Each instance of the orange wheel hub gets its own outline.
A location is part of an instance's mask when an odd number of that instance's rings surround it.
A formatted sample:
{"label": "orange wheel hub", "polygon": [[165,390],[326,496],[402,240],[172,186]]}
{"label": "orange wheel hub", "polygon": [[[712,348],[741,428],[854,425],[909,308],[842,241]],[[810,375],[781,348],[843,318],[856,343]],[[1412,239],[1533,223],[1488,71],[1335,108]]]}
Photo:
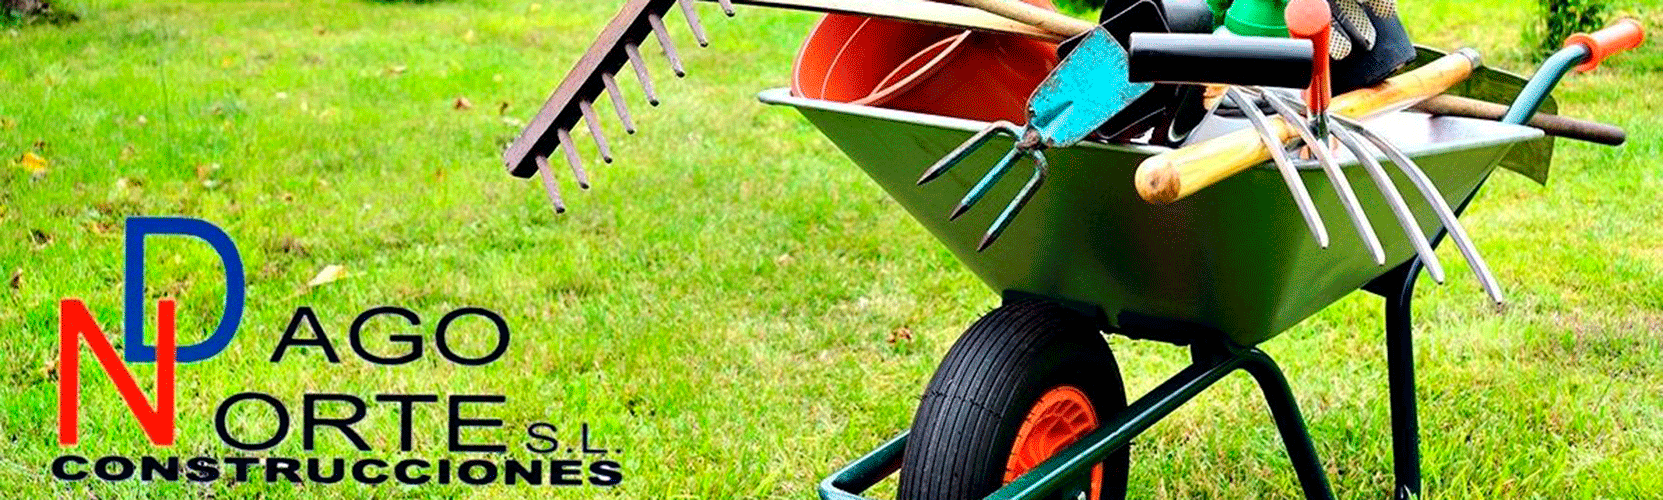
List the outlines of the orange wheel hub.
{"label": "orange wheel hub", "polygon": [[[1017,435],[1007,462],[1004,483],[1009,483],[1098,427],[1099,421],[1091,402],[1079,388],[1071,385],[1062,385],[1050,389],[1037,400],[1028,413]],[[1101,463],[1092,468],[1089,495],[1090,500],[1099,500],[1104,471]]]}

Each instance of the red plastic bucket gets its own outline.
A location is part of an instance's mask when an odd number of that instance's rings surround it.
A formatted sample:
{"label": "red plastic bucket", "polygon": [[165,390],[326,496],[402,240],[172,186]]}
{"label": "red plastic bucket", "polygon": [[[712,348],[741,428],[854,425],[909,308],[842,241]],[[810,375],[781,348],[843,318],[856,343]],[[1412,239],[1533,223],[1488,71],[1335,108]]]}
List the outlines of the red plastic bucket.
{"label": "red plastic bucket", "polygon": [[[793,71],[793,94],[804,97],[986,121],[1003,120],[1025,123],[1025,103],[1033,91],[1057,64],[1056,44],[1022,37],[939,27],[901,21],[829,14],[815,26],[800,50]],[[1023,0],[1050,9],[1050,0]]]}

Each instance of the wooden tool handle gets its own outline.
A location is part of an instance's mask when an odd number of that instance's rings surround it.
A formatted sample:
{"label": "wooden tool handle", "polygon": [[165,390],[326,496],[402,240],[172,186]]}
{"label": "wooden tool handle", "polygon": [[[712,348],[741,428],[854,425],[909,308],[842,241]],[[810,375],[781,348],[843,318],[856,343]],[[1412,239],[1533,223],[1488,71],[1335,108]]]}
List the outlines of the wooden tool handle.
{"label": "wooden tool handle", "polygon": [[1053,33],[1067,37],[1071,37],[1098,27],[1095,23],[1071,17],[1054,11],[1028,4],[1019,0],[953,0],[960,4],[972,7]]}
{"label": "wooden tool handle", "polygon": [[[1536,113],[1527,125],[1543,130],[1549,135],[1592,142],[1605,145],[1617,146],[1626,142],[1626,132],[1617,126],[1545,113]],[[1500,120],[1508,110],[1507,106],[1486,101],[1445,94],[1432,97],[1413,106],[1414,110],[1440,116],[1455,116],[1494,120]]]}
{"label": "wooden tool handle", "polygon": [[[987,32],[1009,34],[1050,41],[1060,41],[1069,37],[972,7],[922,0],[731,0],[735,4],[837,14],[853,15],[907,21],[939,26],[968,29]],[[717,0],[703,0],[711,3]]]}
{"label": "wooden tool handle", "polygon": [[[1134,181],[1140,197],[1154,204],[1172,203],[1239,172],[1270,159],[1270,152],[1254,129],[1244,128],[1232,133],[1150,157],[1139,166]],[[1330,112],[1361,120],[1382,113],[1398,110],[1440,93],[1469,76],[1477,64],[1477,53],[1464,49],[1434,61],[1424,66],[1389,79],[1375,86],[1356,90],[1333,98]],[[1283,142],[1293,138],[1297,132],[1279,117],[1271,123],[1274,132]]]}

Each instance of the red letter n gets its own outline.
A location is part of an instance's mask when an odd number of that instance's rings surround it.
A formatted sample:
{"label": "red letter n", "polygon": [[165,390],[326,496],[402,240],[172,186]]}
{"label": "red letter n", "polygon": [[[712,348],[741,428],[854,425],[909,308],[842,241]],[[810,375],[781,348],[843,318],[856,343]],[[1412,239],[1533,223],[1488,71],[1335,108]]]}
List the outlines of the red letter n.
{"label": "red letter n", "polygon": [[[169,299],[159,300],[157,312],[158,316],[156,405],[151,406],[132,375],[83,303],[75,299],[64,299],[60,305],[59,404],[58,408],[59,442],[64,447],[78,443],[79,389],[79,347],[77,335],[84,340],[114,384],[132,414],[136,417],[153,445],[172,446],[174,439],[175,404],[175,302]],[[136,310],[127,314],[142,314]]]}

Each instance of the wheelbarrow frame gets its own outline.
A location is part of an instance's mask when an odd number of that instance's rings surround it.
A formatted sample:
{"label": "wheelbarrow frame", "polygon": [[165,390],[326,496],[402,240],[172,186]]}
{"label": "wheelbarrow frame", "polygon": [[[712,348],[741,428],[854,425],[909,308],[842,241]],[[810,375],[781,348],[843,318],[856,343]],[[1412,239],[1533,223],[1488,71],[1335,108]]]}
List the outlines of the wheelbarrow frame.
{"label": "wheelbarrow frame", "polygon": [[[1220,339],[1188,344],[1193,362],[1105,421],[1099,428],[989,496],[988,500],[1034,499],[1044,497],[1121,448],[1168,415],[1227,376],[1241,370],[1252,376],[1260,387],[1307,499],[1330,499],[1334,497],[1304,419],[1285,375],[1271,356],[1255,347],[1245,347],[1229,342],[1225,336],[1203,327],[1122,313],[1119,327],[1108,331],[1142,339]],[[1422,263],[1416,258],[1384,274],[1362,288],[1385,298],[1385,331],[1395,480],[1394,499],[1418,498],[1421,490],[1419,432],[1413,351],[1412,310],[1413,291],[1422,269]],[[817,489],[823,500],[868,500],[860,494],[899,469],[908,434],[904,432],[821,481]],[[1457,211],[1465,211],[1465,201]]]}
{"label": "wheelbarrow frame", "polygon": [[[1329,499],[1335,498],[1302,414],[1285,375],[1271,356],[1257,348],[1233,343],[1230,336],[1211,328],[1122,312],[1113,324],[1104,321],[1101,330],[1134,338],[1160,341],[1190,347],[1192,363],[1106,420],[1098,428],[985,498],[989,500],[1041,499],[1105,459],[1171,413],[1238,369],[1252,376],[1261,389],[1306,498]],[[1361,289],[1384,297],[1385,333],[1395,486],[1393,497],[1399,500],[1418,498],[1422,490],[1412,319],[1413,292],[1424,265],[1417,256],[1368,282]],[[906,431],[821,481],[817,490],[823,500],[867,500],[859,494],[899,470],[908,435]],[[1588,52],[1580,46],[1564,49],[1545,62],[1514,102],[1506,122],[1523,122],[1544,102],[1555,83],[1575,65],[1587,60]],[[1455,209],[1456,214],[1464,212],[1489,177],[1487,173]],[[1434,247],[1444,239],[1447,231],[1439,230],[1431,240]],[[1006,297],[1005,303],[1026,297]]]}

